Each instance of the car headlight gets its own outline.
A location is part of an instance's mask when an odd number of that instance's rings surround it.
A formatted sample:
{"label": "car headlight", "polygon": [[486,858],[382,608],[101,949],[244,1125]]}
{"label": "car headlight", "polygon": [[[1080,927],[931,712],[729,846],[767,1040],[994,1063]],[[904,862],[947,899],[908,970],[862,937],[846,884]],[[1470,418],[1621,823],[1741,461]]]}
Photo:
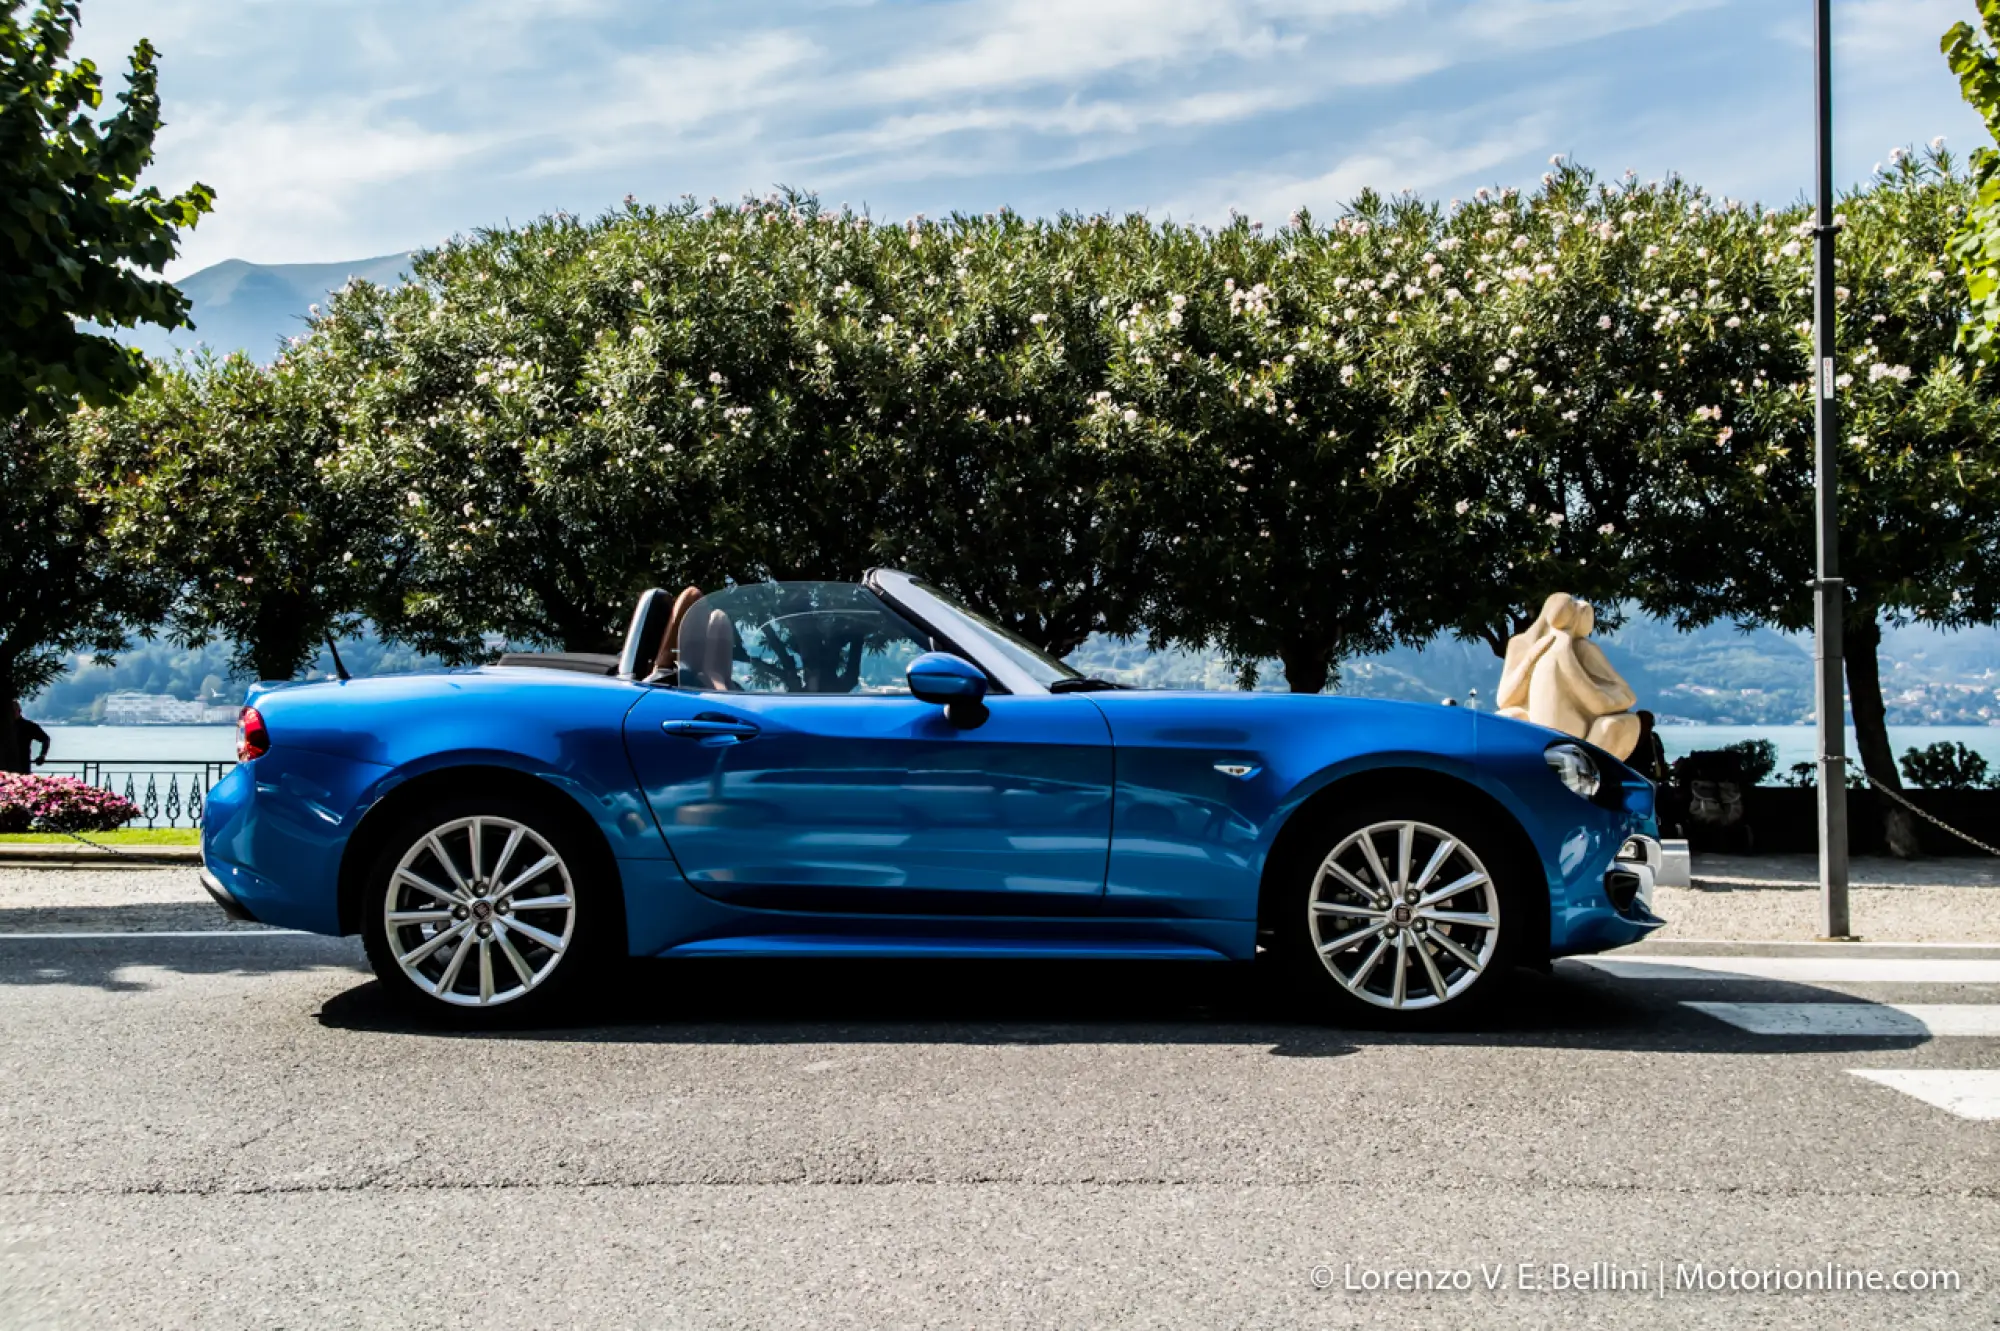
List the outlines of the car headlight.
{"label": "car headlight", "polygon": [[1594,799],[1600,787],[1601,779],[1599,768],[1586,749],[1576,744],[1559,743],[1550,746],[1545,752],[1545,760],[1569,790],[1586,799]]}

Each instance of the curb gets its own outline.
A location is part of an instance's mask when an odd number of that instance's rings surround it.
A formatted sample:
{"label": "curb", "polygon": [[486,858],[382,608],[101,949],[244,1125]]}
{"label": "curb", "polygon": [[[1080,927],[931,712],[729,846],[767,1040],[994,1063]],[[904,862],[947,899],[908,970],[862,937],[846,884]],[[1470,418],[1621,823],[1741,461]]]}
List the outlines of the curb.
{"label": "curb", "polygon": [[201,862],[200,846],[122,846],[112,851],[71,843],[0,843],[0,867],[50,867],[99,866],[125,864],[137,866],[199,866]]}
{"label": "curb", "polygon": [[1850,942],[1792,939],[1704,939],[1646,940],[1599,955],[1609,957],[1633,956],[1667,958],[1678,956],[1758,956],[1779,955],[1847,957],[1904,954],[1904,959],[2000,958],[2000,943],[1976,942],[1922,942],[1872,938]]}

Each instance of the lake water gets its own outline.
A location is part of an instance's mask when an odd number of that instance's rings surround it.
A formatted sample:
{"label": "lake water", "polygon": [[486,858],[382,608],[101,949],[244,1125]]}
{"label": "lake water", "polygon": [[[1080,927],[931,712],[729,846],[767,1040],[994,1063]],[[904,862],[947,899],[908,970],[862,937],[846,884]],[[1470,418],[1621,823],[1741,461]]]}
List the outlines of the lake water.
{"label": "lake water", "polygon": [[[130,762],[168,760],[228,760],[234,758],[234,727],[225,725],[147,726],[70,725],[48,727],[52,740],[51,758]],[[1698,749],[1710,749],[1747,739],[1770,739],[1778,746],[1778,775],[1782,775],[1794,763],[1814,759],[1815,735],[1811,726],[1748,726],[1672,725],[1658,730],[1669,760]],[[1945,741],[1962,742],[2000,770],[2000,726],[1891,727],[1891,744],[1899,757],[1905,749]],[[1850,729],[1847,752],[1855,753],[1855,740]]]}
{"label": "lake water", "polygon": [[176,760],[235,760],[235,729],[233,725],[50,725],[45,727],[51,738],[50,761],[96,760],[110,762],[134,762]]}

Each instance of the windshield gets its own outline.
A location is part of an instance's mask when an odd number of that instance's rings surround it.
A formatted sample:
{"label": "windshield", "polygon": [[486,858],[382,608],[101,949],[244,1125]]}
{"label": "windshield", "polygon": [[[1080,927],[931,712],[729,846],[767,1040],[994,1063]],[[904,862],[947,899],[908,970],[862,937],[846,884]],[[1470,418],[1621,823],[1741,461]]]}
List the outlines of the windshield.
{"label": "windshield", "polygon": [[910,579],[911,585],[928,594],[964,623],[934,626],[952,635],[961,630],[977,634],[983,641],[1042,686],[1047,687],[1063,680],[1084,678],[1079,672],[1012,632],[984,617],[965,608],[941,589],[920,580]]}

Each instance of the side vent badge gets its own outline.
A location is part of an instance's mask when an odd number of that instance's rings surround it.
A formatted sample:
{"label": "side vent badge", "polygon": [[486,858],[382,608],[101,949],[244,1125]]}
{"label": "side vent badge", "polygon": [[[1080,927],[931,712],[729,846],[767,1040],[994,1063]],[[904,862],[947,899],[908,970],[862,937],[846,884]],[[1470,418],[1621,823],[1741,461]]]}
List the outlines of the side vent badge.
{"label": "side vent badge", "polygon": [[1227,776],[1238,779],[1246,779],[1256,774],[1260,769],[1253,765],[1235,762],[1219,762],[1214,765],[1214,769]]}

